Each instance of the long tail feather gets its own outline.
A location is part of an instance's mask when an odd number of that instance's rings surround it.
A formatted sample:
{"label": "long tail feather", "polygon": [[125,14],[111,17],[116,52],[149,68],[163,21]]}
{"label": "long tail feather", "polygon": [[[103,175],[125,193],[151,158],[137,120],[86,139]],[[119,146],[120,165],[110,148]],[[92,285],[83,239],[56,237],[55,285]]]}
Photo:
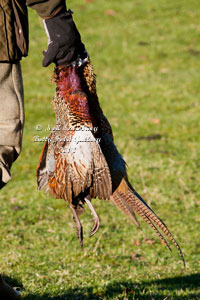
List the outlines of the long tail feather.
{"label": "long tail feather", "polygon": [[132,187],[132,186],[123,179],[119,187],[118,195],[120,195],[120,199],[124,198],[123,199],[128,205],[130,207],[140,215],[153,229],[168,248],[170,250],[171,250],[166,240],[163,236],[158,230],[157,227],[170,239],[179,252],[185,267],[185,260],[181,249],[179,245],[176,241],[167,227],[164,223],[154,212],[142,198]]}
{"label": "long tail feather", "polygon": [[114,192],[111,198],[112,201],[119,209],[120,210],[131,219],[134,224],[139,227],[140,226],[135,214],[133,210],[129,205],[124,199],[124,197],[120,195],[120,193],[116,191],[117,192]]}
{"label": "long tail feather", "polygon": [[[134,209],[144,220],[145,221],[152,227],[155,232],[163,242],[168,248],[171,252],[171,249],[168,243],[164,237],[158,230],[155,225],[154,225],[150,219],[146,214],[142,212],[138,206],[134,206]],[[120,198],[125,200],[123,201],[127,203],[131,206],[130,195],[126,195],[122,192],[120,192],[118,193]]]}
{"label": "long tail feather", "polygon": [[167,227],[164,223],[153,211],[144,201],[141,197],[137,192],[131,189],[131,191],[129,188],[129,192],[128,194],[129,198],[133,204],[133,207],[138,207],[139,211],[145,214],[148,218],[149,219],[160,228],[163,232],[172,242],[179,252],[185,267],[185,260],[181,249],[179,245],[176,241]]}

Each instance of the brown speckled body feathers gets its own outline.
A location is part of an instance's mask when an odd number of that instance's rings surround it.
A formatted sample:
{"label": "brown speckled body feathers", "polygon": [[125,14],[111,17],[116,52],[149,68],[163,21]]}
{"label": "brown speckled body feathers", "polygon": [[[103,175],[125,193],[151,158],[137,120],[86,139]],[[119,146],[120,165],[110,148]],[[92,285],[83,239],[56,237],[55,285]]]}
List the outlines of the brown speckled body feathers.
{"label": "brown speckled body feathers", "polygon": [[[126,165],[122,157],[119,153],[113,141],[113,136],[111,126],[103,113],[99,103],[96,91],[96,84],[95,77],[91,63],[89,61],[80,67],[74,66],[57,68],[53,76],[57,86],[56,94],[53,100],[53,107],[56,114],[57,124],[58,130],[53,130],[42,151],[37,171],[38,185],[39,189],[49,190],[50,194],[68,201],[75,212],[86,200],[94,216],[96,217],[90,202],[91,198],[95,198],[111,200],[115,205],[137,225],[138,223],[135,213],[141,216],[153,229],[169,249],[171,249],[164,235],[169,238],[178,250],[184,263],[184,258],[181,249],[166,226],[162,221],[145,202],[129,183],[126,169]],[[74,212],[72,211],[77,224],[77,231],[81,225]],[[78,237],[82,245],[82,233],[78,232]],[[97,232],[98,224],[92,233]],[[75,143],[82,139],[84,142]],[[82,127],[83,130],[75,130]]]}
{"label": "brown speckled body feathers", "polygon": [[78,72],[78,67],[72,67],[57,68],[54,75],[57,87],[57,90],[52,102],[54,111],[56,115],[57,123],[53,129],[43,149],[37,171],[38,179],[38,186],[40,190],[45,187],[51,192],[49,193],[59,198],[63,198],[71,204],[76,206],[76,197],[89,195],[95,198],[106,199],[110,198],[112,188],[110,174],[107,163],[101,150],[98,140],[99,134],[96,122],[90,110],[87,96],[82,87],[80,76]]}

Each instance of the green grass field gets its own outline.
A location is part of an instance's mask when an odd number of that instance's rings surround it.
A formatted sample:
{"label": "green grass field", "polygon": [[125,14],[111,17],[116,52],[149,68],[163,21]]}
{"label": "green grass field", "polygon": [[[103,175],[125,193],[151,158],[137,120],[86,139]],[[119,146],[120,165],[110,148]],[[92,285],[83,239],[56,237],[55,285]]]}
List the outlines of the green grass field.
{"label": "green grass field", "polygon": [[[30,30],[30,56],[22,61],[25,95],[26,119],[22,153],[12,168],[13,179],[0,193],[1,212],[0,217],[0,260],[1,270],[12,285],[20,287],[24,300],[41,300],[88,299],[95,300],[118,299],[187,300],[200,299],[200,194],[198,181],[200,164],[200,131],[199,127],[200,105],[199,97],[200,89],[200,4],[198,0],[178,0],[174,1],[134,0],[121,1],[113,0],[70,0],[67,6],[74,10],[74,18],[90,55],[97,75],[97,87],[101,105],[112,126],[116,144],[127,163],[130,180],[134,187],[167,225],[181,246],[186,259],[186,270],[174,246],[171,254],[161,243],[150,228],[139,218],[142,230],[138,229],[110,203],[98,200],[93,202],[101,218],[101,228],[93,238],[88,238],[91,225],[91,216],[87,209],[81,218],[84,228],[84,250],[80,249],[70,211],[63,200],[53,199],[36,190],[36,168],[43,143],[33,141],[34,136],[48,136],[47,126],[55,123],[55,117],[50,104],[56,87],[49,82],[54,67],[41,68],[42,50],[46,48],[47,41],[41,20],[34,11],[29,10]],[[44,130],[36,131],[37,124],[41,124]]]}

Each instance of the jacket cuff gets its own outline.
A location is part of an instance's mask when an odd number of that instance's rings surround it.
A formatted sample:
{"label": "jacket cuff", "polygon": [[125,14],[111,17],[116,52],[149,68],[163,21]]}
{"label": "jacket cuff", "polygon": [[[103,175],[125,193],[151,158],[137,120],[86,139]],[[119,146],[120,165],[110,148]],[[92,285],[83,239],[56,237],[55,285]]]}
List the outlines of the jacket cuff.
{"label": "jacket cuff", "polygon": [[26,3],[27,6],[36,10],[37,13],[41,18],[46,19],[54,17],[57,14],[62,10],[67,10],[65,0],[27,0]]}

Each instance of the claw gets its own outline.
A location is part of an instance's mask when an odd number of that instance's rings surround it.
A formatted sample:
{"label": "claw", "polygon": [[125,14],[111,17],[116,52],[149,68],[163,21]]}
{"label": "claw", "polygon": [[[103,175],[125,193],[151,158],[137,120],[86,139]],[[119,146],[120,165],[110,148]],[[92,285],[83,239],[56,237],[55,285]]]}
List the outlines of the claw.
{"label": "claw", "polygon": [[94,235],[98,230],[100,225],[100,220],[90,200],[90,198],[88,195],[85,199],[85,203],[86,202],[88,206],[91,211],[91,212],[94,217],[94,224],[90,232],[90,237]]}
{"label": "claw", "polygon": [[79,219],[76,211],[74,207],[70,205],[71,210],[73,215],[73,218],[76,224],[77,234],[78,240],[79,238],[80,246],[83,247],[83,232],[82,225]]}
{"label": "claw", "polygon": [[94,235],[98,230],[100,225],[100,220],[98,216],[97,217],[95,220],[93,227],[90,232],[90,237]]}

